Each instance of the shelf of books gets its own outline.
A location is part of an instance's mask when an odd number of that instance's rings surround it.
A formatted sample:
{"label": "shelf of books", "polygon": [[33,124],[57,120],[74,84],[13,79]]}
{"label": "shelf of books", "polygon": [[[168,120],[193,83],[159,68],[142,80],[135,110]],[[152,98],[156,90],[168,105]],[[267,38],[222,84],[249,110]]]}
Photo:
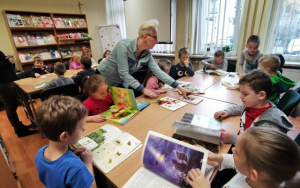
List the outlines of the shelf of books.
{"label": "shelf of books", "polygon": [[3,14],[5,19],[7,28],[9,33],[16,57],[21,69],[26,70],[31,69],[34,57],[39,56],[49,63],[53,63],[57,61],[63,61],[67,58],[71,57],[74,52],[81,56],[83,48],[90,48],[90,38],[87,27],[86,16],[82,14],[67,14],[57,13],[35,12],[21,11],[3,10]]}

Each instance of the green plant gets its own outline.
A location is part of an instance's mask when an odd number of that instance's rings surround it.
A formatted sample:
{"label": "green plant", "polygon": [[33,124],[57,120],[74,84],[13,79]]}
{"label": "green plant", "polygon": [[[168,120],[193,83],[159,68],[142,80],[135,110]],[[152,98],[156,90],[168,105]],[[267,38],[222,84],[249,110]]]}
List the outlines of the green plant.
{"label": "green plant", "polygon": [[222,47],[222,51],[226,52],[230,52],[230,46],[226,45],[227,46]]}
{"label": "green plant", "polygon": [[207,51],[210,51],[210,47],[207,47]]}

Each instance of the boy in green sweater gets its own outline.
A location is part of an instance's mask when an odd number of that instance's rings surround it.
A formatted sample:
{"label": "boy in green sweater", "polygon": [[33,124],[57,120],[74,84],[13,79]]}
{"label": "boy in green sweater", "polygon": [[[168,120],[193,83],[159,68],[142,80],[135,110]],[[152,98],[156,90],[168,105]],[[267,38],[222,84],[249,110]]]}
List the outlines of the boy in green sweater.
{"label": "boy in green sweater", "polygon": [[278,70],[280,66],[280,59],[273,55],[265,55],[259,60],[260,62],[260,69],[270,74],[273,86],[272,85],[272,90],[271,95],[267,99],[275,104],[279,101],[280,95],[281,93],[285,92],[292,87],[295,86],[296,83],[290,79],[278,73]]}

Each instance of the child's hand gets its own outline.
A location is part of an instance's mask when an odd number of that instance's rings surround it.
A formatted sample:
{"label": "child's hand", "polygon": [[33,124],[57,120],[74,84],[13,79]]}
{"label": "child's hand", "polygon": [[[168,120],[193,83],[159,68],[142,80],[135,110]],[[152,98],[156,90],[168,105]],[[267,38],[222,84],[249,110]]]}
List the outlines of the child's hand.
{"label": "child's hand", "polygon": [[239,73],[238,76],[240,79],[243,75],[243,73]]}
{"label": "child's hand", "polygon": [[223,129],[221,129],[221,141],[223,141],[225,143],[230,143],[230,138],[231,140],[232,133],[227,131]]}
{"label": "child's hand", "polygon": [[93,162],[93,155],[91,151],[86,149],[86,150],[81,152],[80,155],[81,160],[86,164],[89,165],[87,164],[92,164]]}
{"label": "child's hand", "polygon": [[209,64],[207,67],[210,69],[216,69],[216,66],[212,64]]}
{"label": "child's hand", "polygon": [[99,114],[100,115],[97,115],[91,116],[91,121],[93,122],[97,122],[97,123],[106,121],[107,117]]}
{"label": "child's hand", "polygon": [[226,111],[217,111],[216,113],[215,111],[214,117],[215,119],[219,119],[222,120],[228,117],[229,115],[230,114]]}
{"label": "child's hand", "polygon": [[183,61],[184,66],[188,68],[189,66],[189,59],[187,59]]}
{"label": "child's hand", "polygon": [[163,89],[159,89],[160,93],[160,94],[167,93],[167,90]]}
{"label": "child's hand", "polygon": [[81,153],[87,150],[85,147],[80,148],[76,149],[76,151],[74,151],[74,154],[79,157],[80,157]]}
{"label": "child's hand", "polygon": [[197,169],[193,169],[188,172],[188,176],[186,178],[187,183],[193,187],[194,188],[210,188],[210,184],[208,178],[205,178],[204,176],[198,168]]}
{"label": "child's hand", "polygon": [[40,78],[42,76],[38,73],[36,73],[34,74],[36,78]]}

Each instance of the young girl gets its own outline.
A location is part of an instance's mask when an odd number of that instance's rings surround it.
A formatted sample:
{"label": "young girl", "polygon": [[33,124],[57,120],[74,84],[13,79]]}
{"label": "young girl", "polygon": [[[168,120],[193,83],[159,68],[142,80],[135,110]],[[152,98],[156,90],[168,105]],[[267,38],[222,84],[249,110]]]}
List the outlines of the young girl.
{"label": "young girl", "polygon": [[70,64],[69,70],[70,69],[76,69],[74,70],[78,69],[81,69],[81,65],[80,60],[81,60],[81,56],[80,56],[77,54],[73,54],[72,57]]}
{"label": "young girl", "polygon": [[104,77],[98,74],[93,75],[84,77],[83,82],[82,80],[83,86],[83,91],[89,95],[89,96],[83,103],[83,105],[87,108],[89,115],[86,120],[88,122],[102,122],[106,120],[106,117],[99,114],[101,113],[108,110],[110,107],[112,103],[112,97],[110,93],[108,91],[108,86],[107,82]]}
{"label": "young girl", "polygon": [[[300,158],[299,149],[295,142],[285,134],[275,130],[259,127],[252,127],[241,133],[236,142],[236,147],[232,149],[234,155],[228,154],[218,154],[210,153],[208,159],[214,161],[218,162],[220,166],[220,170],[227,168],[236,168],[238,172],[229,182],[224,185],[224,187],[237,187],[242,188],[247,187],[264,187],[269,188],[277,187],[285,181],[292,179],[300,168]],[[189,172],[189,177],[185,180],[194,188],[199,187],[202,185],[206,184],[205,187],[209,187],[208,180],[204,178],[200,171],[196,169]]]}
{"label": "young girl", "polygon": [[202,60],[201,63],[202,65],[207,66],[207,69],[221,69],[225,71],[227,71],[228,66],[228,62],[225,58],[225,53],[223,51],[219,50],[215,52],[214,56],[215,57],[210,59],[204,60]]}
{"label": "young girl", "polygon": [[35,57],[34,60],[34,66],[31,72],[30,71],[30,76],[33,77],[38,78],[42,76],[40,75],[49,74],[51,72],[48,67],[49,66],[45,66],[42,58],[38,57]]}
{"label": "young girl", "polygon": [[[166,93],[167,91],[165,89],[161,89],[161,88],[163,85],[163,83],[149,70],[147,74],[147,76],[144,82],[145,84],[146,82],[146,88],[151,90],[152,92],[156,94],[155,98],[156,97],[160,94],[162,93]],[[162,70],[167,74],[168,74],[170,70],[170,66],[168,66],[172,63],[167,59],[163,59],[159,60],[158,64],[161,70]]]}
{"label": "young girl", "polygon": [[101,64],[103,60],[109,56],[111,52],[110,50],[106,50],[104,53],[102,58],[98,60],[98,64]]}
{"label": "young girl", "polygon": [[98,65],[97,64],[93,58],[92,59],[92,54],[90,49],[88,48],[84,48],[86,49],[83,49],[82,53],[82,57],[90,57],[92,62],[92,65],[90,66],[94,67]]}

